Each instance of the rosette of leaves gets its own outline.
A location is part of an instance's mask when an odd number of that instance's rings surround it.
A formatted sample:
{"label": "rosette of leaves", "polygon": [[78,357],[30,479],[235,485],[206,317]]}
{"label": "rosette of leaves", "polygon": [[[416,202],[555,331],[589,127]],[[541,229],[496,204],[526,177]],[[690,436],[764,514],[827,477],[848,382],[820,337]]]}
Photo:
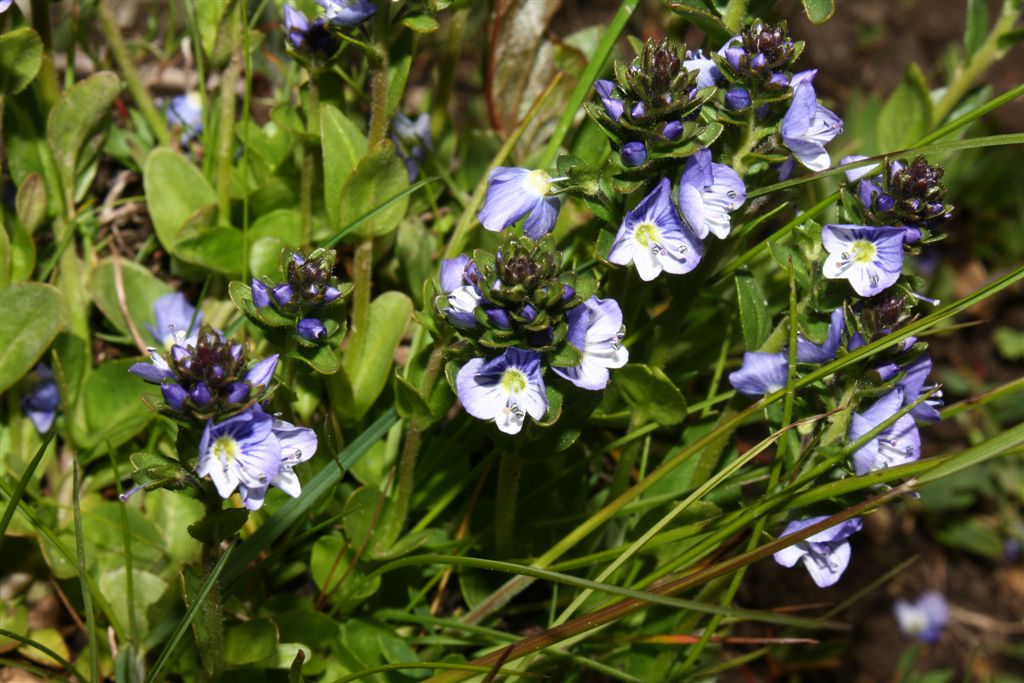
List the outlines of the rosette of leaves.
{"label": "rosette of leaves", "polygon": [[[318,249],[307,257],[285,248],[281,256],[281,278],[275,281],[268,278],[254,278],[251,286],[236,281],[230,284],[229,291],[232,300],[251,321],[262,329],[268,340],[288,357],[300,360],[324,375],[336,372],[339,366],[333,351],[340,343],[347,329],[344,300],[353,288],[352,283],[342,283],[333,275],[336,259],[334,250]],[[310,320],[323,325],[316,335],[310,334]]]}
{"label": "rosette of leaves", "polygon": [[614,149],[619,150],[628,143],[643,142],[646,148],[646,161],[627,169],[621,176],[628,179],[642,179],[661,169],[676,168],[679,159],[689,156],[699,148],[709,145],[721,131],[721,127],[713,124],[713,118],[700,116],[702,105],[716,93],[715,87],[697,88],[698,72],[686,69],[683,65],[686,47],[667,40],[657,42],[648,39],[630,65],[618,60],[614,66],[616,90],[607,97],[622,103],[622,114],[614,118],[600,101],[584,103],[587,114],[607,133]]}

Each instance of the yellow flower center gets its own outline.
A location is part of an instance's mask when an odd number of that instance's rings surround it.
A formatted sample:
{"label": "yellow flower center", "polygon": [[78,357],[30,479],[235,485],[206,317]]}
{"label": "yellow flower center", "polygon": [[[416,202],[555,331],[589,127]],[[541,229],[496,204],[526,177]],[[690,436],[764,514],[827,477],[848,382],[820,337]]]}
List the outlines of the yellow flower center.
{"label": "yellow flower center", "polygon": [[534,170],[527,174],[525,183],[532,191],[539,195],[546,195],[549,189],[551,182],[551,177],[545,170]]}
{"label": "yellow flower center", "polygon": [[853,260],[858,263],[863,264],[871,263],[874,259],[877,252],[877,248],[871,241],[865,240],[858,240],[853,243],[851,248]]}
{"label": "yellow flower center", "polygon": [[212,446],[212,452],[215,458],[227,462],[231,462],[241,455],[241,450],[237,441],[230,436],[225,435],[216,439]]}
{"label": "yellow flower center", "polygon": [[658,243],[660,240],[660,231],[657,225],[649,221],[645,221],[636,226],[634,233],[634,239],[642,246],[646,248],[650,247],[651,243]]}
{"label": "yellow flower center", "polygon": [[521,393],[526,389],[528,382],[526,375],[522,371],[512,368],[507,368],[502,375],[500,382],[502,389],[508,394],[513,395]]}

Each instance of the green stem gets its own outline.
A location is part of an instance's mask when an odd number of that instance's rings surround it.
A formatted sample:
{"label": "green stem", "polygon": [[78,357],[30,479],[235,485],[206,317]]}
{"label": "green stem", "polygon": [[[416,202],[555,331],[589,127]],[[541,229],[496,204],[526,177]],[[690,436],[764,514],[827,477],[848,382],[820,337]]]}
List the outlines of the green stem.
{"label": "green stem", "polygon": [[[102,0],[96,5],[101,28],[121,75],[125,79],[128,89],[141,113],[161,145],[168,145],[171,139],[165,120],[156,107],[137,70],[111,11],[108,0]],[[48,4],[47,0],[41,0],[42,5]]]}
{"label": "green stem", "polygon": [[50,22],[50,0],[31,0],[31,6],[33,27],[39,35],[44,47],[43,58],[37,78],[38,88],[44,107],[48,111],[56,102],[59,97],[58,81],[52,55],[52,34]]}
{"label": "green stem", "polygon": [[983,73],[995,62],[1002,58],[1009,48],[1000,46],[1000,39],[1013,30],[1020,13],[1021,0],[1004,0],[999,18],[982,45],[957,72],[943,95],[933,108],[932,119],[933,126],[937,126],[944,120]]}
{"label": "green stem", "polygon": [[723,16],[723,22],[732,35],[737,33],[742,29],[747,10],[749,0],[729,0],[726,10]]}
{"label": "green stem", "polygon": [[[755,126],[754,117],[754,109],[752,106],[747,114],[744,135],[733,156],[732,165],[736,172],[742,176],[745,172],[746,168],[745,164],[743,160],[750,152],[755,141],[754,136],[754,130]],[[732,6],[732,2],[730,2],[730,7]]]}
{"label": "green stem", "polygon": [[231,179],[235,146],[234,135],[236,108],[236,87],[241,74],[242,60],[237,49],[232,55],[228,66],[222,73],[220,88],[220,117],[217,132],[216,160],[217,166],[216,174],[218,195],[218,220],[220,225],[231,225]]}
{"label": "green stem", "polygon": [[388,71],[389,61],[387,39],[389,28],[388,12],[390,3],[378,3],[378,11],[374,17],[373,33],[374,63],[370,77],[370,88],[371,92],[369,129],[367,134],[368,148],[372,150],[376,144],[385,139],[389,123],[389,99],[390,81]]}
{"label": "green stem", "polygon": [[[223,669],[224,640],[223,625],[223,607],[220,580],[214,582],[200,608],[201,617],[194,625],[201,623],[203,627],[195,630],[196,637],[204,640],[196,645],[203,660],[203,667],[210,680],[216,680]],[[202,579],[204,583],[214,570],[221,556],[220,543],[203,542],[201,552]],[[206,517],[220,513],[222,502],[216,495],[211,492],[205,501]]]}
{"label": "green stem", "polygon": [[522,467],[522,458],[514,449],[501,453],[497,485],[495,518],[496,550],[499,557],[511,557],[514,545],[515,519],[519,480]]}

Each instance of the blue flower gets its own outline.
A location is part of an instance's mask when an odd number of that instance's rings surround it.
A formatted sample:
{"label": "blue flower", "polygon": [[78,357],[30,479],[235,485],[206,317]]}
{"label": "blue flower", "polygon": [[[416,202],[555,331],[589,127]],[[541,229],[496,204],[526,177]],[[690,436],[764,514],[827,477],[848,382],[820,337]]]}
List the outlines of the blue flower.
{"label": "blue flower", "polygon": [[419,167],[425,157],[426,151],[433,150],[430,114],[425,112],[420,115],[416,119],[412,119],[398,111],[392,122],[392,133],[391,138],[395,146],[396,153],[406,166],[410,182],[415,181],[419,174]]}
{"label": "blue flower", "polygon": [[823,344],[819,345],[815,344],[798,332],[797,337],[797,361],[803,363],[824,363],[834,359],[838,350],[845,325],[843,309],[839,307],[832,312],[827,337]]}
{"label": "blue flower", "polygon": [[[913,417],[909,414],[904,414],[853,454],[854,469],[859,476],[882,469],[918,460],[920,456],[920,435]],[[853,413],[848,440],[853,443],[898,412],[904,404],[904,394],[902,389],[896,388],[884,395],[863,413]]]}
{"label": "blue flower", "polygon": [[[844,171],[844,174],[848,182],[853,183],[874,172],[878,169],[878,164],[874,165],[868,165],[855,168]],[[850,155],[840,159],[840,166],[861,161],[870,158],[862,155]]]}
{"label": "blue flower", "polygon": [[28,375],[28,391],[21,399],[20,404],[22,410],[31,421],[39,434],[44,434],[49,431],[53,424],[60,404],[60,398],[58,386],[54,379],[52,371],[47,364],[40,361]]}
{"label": "blue flower", "polygon": [[641,279],[651,281],[663,271],[675,274],[682,274],[692,271],[698,264],[703,255],[703,244],[690,228],[683,223],[672,201],[672,190],[670,181],[665,177],[631,212],[627,213],[612,245],[608,259],[612,263],[623,265],[634,264]]}
{"label": "blue flower", "polygon": [[681,176],[678,194],[679,204],[683,217],[699,238],[704,239],[710,232],[723,239],[729,235],[731,227],[729,214],[743,204],[746,198],[745,185],[737,173],[729,166],[711,162],[711,151],[705,148],[699,150],[689,158]]}
{"label": "blue flower", "polygon": [[157,299],[153,305],[153,310],[155,325],[146,325],[159,348],[168,349],[174,344],[186,344],[195,342],[203,316],[202,312],[197,312],[195,307],[191,305],[185,296],[179,292],[172,292]]}
{"label": "blue flower", "polygon": [[745,352],[742,365],[739,369],[730,373],[729,378],[730,384],[738,391],[748,396],[757,398],[786,387],[788,368],[788,354],[784,351],[779,353],[757,352]]}
{"label": "blue flower", "polygon": [[478,218],[485,228],[492,231],[501,231],[523,218],[527,217],[523,225],[523,234],[537,241],[550,231],[556,223],[561,201],[557,196],[547,196],[551,186],[551,177],[546,171],[509,167],[497,167],[490,174],[483,207],[478,213]]}
{"label": "blue flower", "polygon": [[353,26],[363,22],[375,14],[377,10],[376,6],[368,0],[316,0],[317,4],[324,9],[327,20],[331,23],[338,26]]}
{"label": "blue flower", "polygon": [[180,96],[172,97],[166,113],[167,124],[172,127],[180,127],[182,131],[179,141],[182,146],[186,145],[202,131],[202,121],[203,117],[201,96],[196,92],[191,92]]}
{"label": "blue flower", "polygon": [[527,413],[535,420],[541,420],[547,411],[546,389],[543,381],[539,353],[512,347],[505,350],[503,354],[489,361],[479,358],[470,360],[458,372],[456,382],[458,397],[469,414],[481,420],[494,420],[499,430],[508,434],[516,434],[521,430]]}
{"label": "blue flower", "polygon": [[13,3],[13,0],[0,0],[0,14],[1,14],[7,11]]}
{"label": "blue flower", "polygon": [[[859,518],[852,518],[811,536],[793,545],[774,553],[773,558],[779,564],[786,567],[792,567],[802,561],[816,585],[822,588],[835,584],[848,566],[851,555],[851,547],[847,539],[862,529],[863,521]],[[827,519],[825,515],[790,522],[785,528],[780,538],[795,533]]]}
{"label": "blue flower", "polygon": [[568,380],[578,387],[590,390],[600,390],[605,388],[609,381],[609,368],[620,368],[628,362],[628,351],[622,344],[624,333],[621,310],[617,302],[611,299],[604,300],[593,297],[567,311],[568,329],[568,341],[581,351],[583,356],[581,363],[573,367],[552,367],[552,371]]}
{"label": "blue flower", "polygon": [[822,242],[828,254],[823,265],[823,275],[830,279],[847,279],[857,294],[864,297],[874,296],[891,286],[899,279],[904,257],[904,229],[895,227],[873,227],[857,225],[830,225],[825,226],[822,231]]}
{"label": "blue flower", "polygon": [[[927,354],[923,354],[915,360],[904,367],[905,376],[896,384],[904,393],[904,405],[910,405],[918,400],[921,394],[936,388],[934,384],[925,386],[925,382],[932,369],[932,358]],[[941,416],[938,410],[943,404],[941,391],[936,391],[926,400],[911,410],[909,414],[919,420],[931,422],[939,421]],[[895,363],[887,363],[877,368],[878,373],[882,380],[886,381],[895,376],[900,369]],[[917,338],[911,337],[904,341],[901,350],[905,350],[914,344]]]}
{"label": "blue flower", "polygon": [[298,427],[268,415],[256,404],[245,411],[218,423],[208,421],[201,437],[196,472],[200,477],[209,475],[220,496],[227,499],[237,488],[246,508],[253,510],[262,507],[268,486],[274,485],[293,497],[300,495],[301,488],[293,469],[295,465],[312,457],[317,447],[317,438],[312,430]]}
{"label": "blue flower", "polygon": [[646,162],[647,158],[647,149],[645,143],[641,141],[633,141],[625,143],[622,147],[620,154],[623,165],[627,167],[634,167],[639,166]]}
{"label": "blue flower", "polygon": [[905,635],[927,643],[935,643],[940,640],[942,633],[949,622],[949,607],[944,597],[936,591],[927,591],[919,596],[916,601],[912,602],[897,600],[894,605],[894,615],[901,631]]}
{"label": "blue flower", "polygon": [[469,330],[478,324],[473,312],[480,304],[482,297],[476,285],[467,282],[466,271],[471,262],[470,258],[464,254],[452,259],[444,259],[441,264],[440,275],[441,290],[447,297],[447,305],[438,308],[453,326]]}
{"label": "blue flower", "polygon": [[712,59],[705,56],[699,49],[695,52],[687,51],[686,58],[683,62],[683,67],[689,71],[698,71],[698,76],[696,82],[697,88],[703,88],[715,86],[723,77],[722,73]]}
{"label": "blue flower", "polygon": [[837,115],[817,102],[815,91],[809,77],[798,81],[799,74],[793,77],[794,93],[791,105],[781,121],[780,128],[783,143],[803,165],[814,171],[822,171],[830,167],[830,157],[824,146],[843,131],[843,122]]}
{"label": "blue flower", "polygon": [[300,11],[285,3],[284,8],[284,24],[288,40],[295,49],[307,53],[316,54],[317,56],[328,57],[338,51],[339,41],[329,32],[322,17],[318,17],[312,22]]}

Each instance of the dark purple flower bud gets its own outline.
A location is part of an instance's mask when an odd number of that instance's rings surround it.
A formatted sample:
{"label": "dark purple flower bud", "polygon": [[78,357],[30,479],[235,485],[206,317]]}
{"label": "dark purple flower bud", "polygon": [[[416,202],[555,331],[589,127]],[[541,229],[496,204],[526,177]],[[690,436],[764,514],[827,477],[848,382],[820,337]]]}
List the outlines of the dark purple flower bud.
{"label": "dark purple flower bud", "polygon": [[190,397],[195,404],[199,406],[204,406],[212,400],[212,396],[208,386],[205,382],[198,382],[189,393]]}
{"label": "dark purple flower bud", "polygon": [[630,113],[631,118],[634,120],[640,120],[645,116],[646,112],[643,102],[637,102],[634,106]]}
{"label": "dark purple flower bud", "polygon": [[253,301],[257,308],[263,308],[270,305],[270,298],[267,286],[262,282],[254,278],[251,281],[252,295]]}
{"label": "dark purple flower bud", "polygon": [[744,49],[740,47],[729,47],[724,50],[724,56],[727,62],[735,69],[739,69],[741,60],[745,53]]}
{"label": "dark purple flower bud", "polygon": [[287,306],[292,300],[294,296],[294,292],[292,288],[289,284],[281,284],[274,287],[271,291],[275,301],[281,306]]}
{"label": "dark purple flower bud", "polygon": [[161,385],[161,390],[164,400],[170,408],[176,411],[182,411],[185,401],[188,395],[184,388],[177,384],[168,383]]}
{"label": "dark purple flower bud", "polygon": [[171,355],[174,361],[180,364],[190,360],[190,353],[187,348],[176,344],[171,347]]}
{"label": "dark purple flower bud", "polygon": [[743,88],[733,88],[728,91],[725,96],[725,102],[727,107],[732,110],[737,111],[743,110],[749,107],[751,103],[749,92]]}
{"label": "dark purple flower bud", "polygon": [[624,165],[628,167],[635,167],[643,164],[647,159],[647,152],[645,144],[641,141],[632,141],[623,145],[621,151],[621,158]]}
{"label": "dark purple flower bud", "polygon": [[618,121],[622,116],[624,109],[623,101],[618,97],[614,96],[617,88],[614,82],[606,79],[599,79],[594,83],[594,87],[604,105],[607,115],[614,121]]}
{"label": "dark purple flower bud", "polygon": [[511,325],[510,319],[507,312],[503,309],[499,308],[486,309],[486,313],[489,320],[494,326],[503,329],[509,329]]}
{"label": "dark purple flower bud", "polygon": [[520,317],[521,317],[528,322],[531,322],[536,319],[537,315],[537,311],[535,307],[527,303],[520,312]]}
{"label": "dark purple flower bud", "polygon": [[563,289],[562,300],[567,301],[571,300],[576,294],[576,289],[566,284],[563,284]]}
{"label": "dark purple flower bud", "polygon": [[242,356],[243,349],[240,344],[232,344],[229,350],[229,354],[231,359],[236,362],[240,360]]}
{"label": "dark purple flower bud", "polygon": [[56,416],[60,401],[59,390],[50,367],[41,361],[29,375],[30,384],[27,394],[23,396],[20,402],[23,412],[28,416],[39,433],[44,434],[50,429]]}
{"label": "dark purple flower bud", "polygon": [[223,379],[225,375],[225,371],[224,366],[216,365],[210,368],[211,373],[215,379]]}
{"label": "dark purple flower bud", "polygon": [[752,68],[756,70],[760,70],[764,68],[767,64],[767,58],[763,54],[759,53],[753,57],[750,63]]}
{"label": "dark purple flower bud", "polygon": [[883,212],[891,211],[895,206],[895,200],[890,194],[882,194],[877,197],[874,208],[878,211]]}
{"label": "dark purple flower bud", "polygon": [[278,360],[278,354],[274,354],[264,359],[251,368],[245,376],[245,380],[252,385],[268,385],[272,379]]}
{"label": "dark purple flower bud", "polygon": [[783,88],[789,86],[789,78],[784,73],[776,72],[769,78],[768,85]]}
{"label": "dark purple flower bud", "polygon": [[671,121],[666,123],[661,134],[667,139],[673,141],[679,138],[683,131],[683,124],[679,121]]}
{"label": "dark purple flower bud", "polygon": [[327,332],[325,325],[320,320],[313,318],[304,318],[297,323],[297,333],[302,337],[310,341],[316,341],[326,338]]}

